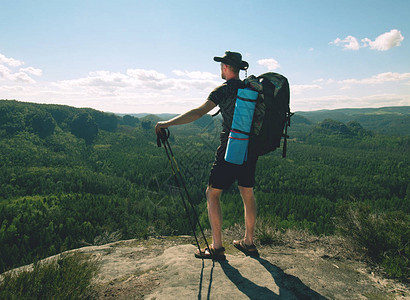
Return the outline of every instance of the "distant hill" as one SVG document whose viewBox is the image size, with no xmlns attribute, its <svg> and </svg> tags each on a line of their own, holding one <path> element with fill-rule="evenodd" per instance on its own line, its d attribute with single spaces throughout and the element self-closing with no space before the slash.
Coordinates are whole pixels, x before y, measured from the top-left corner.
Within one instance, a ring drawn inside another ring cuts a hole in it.
<svg viewBox="0 0 410 300">
<path fill-rule="evenodd" d="M 397 135 L 410 135 L 410 106 L 403 106 L 399 107 L 364 108 L 350 109 L 323 110 L 303 112 L 303 111 L 296 112 L 296 115 L 301 116 L 315 123 L 319 123 L 327 119 L 331 119 L 345 123 L 352 121 L 359 122 L 365 129 L 374 131 L 379 133 Z"/>
<path fill-rule="evenodd" d="M 144 119 L 145 117 L 154 115 L 158 117 L 158 118 L 162 120 L 166 120 L 174 117 L 178 115 L 179 114 L 163 113 L 159 114 L 143 113 L 138 113 L 136 114 L 116 114 L 121 116 L 128 115 L 139 118 L 140 119 Z"/>
<path fill-rule="evenodd" d="M 399 106 L 395 107 L 367 108 L 350 108 L 330 110 L 304 111 L 297 111 L 292 119 L 292 124 L 298 126 L 305 126 L 314 125 L 328 119 L 346 123 L 353 121 L 360 123 L 364 129 L 383 134 L 400 135 L 410 135 L 410 106 Z M 151 120 L 152 122 L 160 120 L 167 120 L 178 115 L 164 113 L 160 114 L 140 113 L 138 114 L 128 114 L 130 115 L 145 120 Z M 215 118 L 220 118 L 220 114 L 219 116 Z"/>
<path fill-rule="evenodd" d="M 354 117 L 362 115 L 394 115 L 399 116 L 410 115 L 410 106 L 399 106 L 395 107 L 368 108 L 350 108 L 329 110 L 305 111 L 297 111 L 296 114 L 304 116 L 312 121 L 317 122 L 322 121 L 327 118 L 338 119 L 342 122 L 346 122 L 350 120 L 352 116 Z"/>
<path fill-rule="evenodd" d="M 12 100 L 1 100 L 0 105 L 2 120 L 0 120 L 0 129 L 5 129 L 8 133 L 19 131 L 28 125 L 34 131 L 43 136 L 47 136 L 53 133 L 57 125 L 64 129 L 69 128 L 74 134 L 76 122 L 82 127 L 94 124 L 96 125 L 94 131 L 101 129 L 113 132 L 117 130 L 117 125 L 122 124 L 134 126 L 141 121 L 144 122 L 144 128 L 152 127 L 157 122 L 161 120 L 167 120 L 178 115 L 176 114 L 167 113 L 155 114 L 146 113 L 128 114 L 116 114 L 98 111 L 90 108 L 77 108 L 61 105 L 28 103 Z M 410 136 L 410 106 L 398 106 L 396 107 L 366 108 L 350 108 L 330 110 L 304 111 L 297 111 L 292 118 L 292 125 L 291 130 L 305 130 L 327 119 L 338 121 L 346 124 L 353 121 L 359 123 L 364 129 L 383 134 L 401 136 Z M 196 126 L 203 127 L 208 124 L 213 123 L 212 120 L 219 121 L 222 115 L 212 118 L 208 115 L 195 122 Z M 82 130 L 78 130 L 78 136 L 86 134 Z M 95 136 L 96 133 L 90 132 L 91 136 Z"/>
</svg>

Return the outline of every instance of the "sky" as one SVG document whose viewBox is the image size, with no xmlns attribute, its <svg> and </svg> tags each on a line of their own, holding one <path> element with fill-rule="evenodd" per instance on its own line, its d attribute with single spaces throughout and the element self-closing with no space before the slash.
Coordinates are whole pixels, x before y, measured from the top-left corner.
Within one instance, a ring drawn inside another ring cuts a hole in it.
<svg viewBox="0 0 410 300">
<path fill-rule="evenodd" d="M 285 1 L 269 0 L 250 1 L 234 0 L 209 0 L 205 1 L 171 0 L 132 1 L 128 0 L 35 0 L 0 0 L 0 99 L 14 99 L 19 101 L 89 107 L 102 111 L 127 114 L 138 113 L 182 113 L 202 104 L 213 89 L 224 82 L 220 75 L 220 65 L 213 60 L 213 56 L 223 56 L 226 50 L 240 52 L 249 65 L 248 75 L 259 75 L 266 72 L 277 72 L 287 77 L 291 86 L 291 111 L 308 111 L 324 109 L 400 106 L 410 106 L 410 0 L 289 0 Z M 240 72 L 241 80 L 246 76 L 245 72 Z"/>
</svg>

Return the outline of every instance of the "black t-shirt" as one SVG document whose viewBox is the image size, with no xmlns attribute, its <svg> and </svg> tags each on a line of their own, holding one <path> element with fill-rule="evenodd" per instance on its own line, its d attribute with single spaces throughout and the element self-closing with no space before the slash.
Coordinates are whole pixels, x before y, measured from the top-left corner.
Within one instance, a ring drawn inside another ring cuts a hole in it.
<svg viewBox="0 0 410 300">
<path fill-rule="evenodd" d="M 219 106 L 222 116 L 223 120 L 222 124 L 221 143 L 223 143 L 227 141 L 231 127 L 233 118 L 237 93 L 238 88 L 244 88 L 245 86 L 242 80 L 236 79 L 230 79 L 224 83 L 213 90 L 210 94 L 207 99 L 213 102 Z"/>
</svg>

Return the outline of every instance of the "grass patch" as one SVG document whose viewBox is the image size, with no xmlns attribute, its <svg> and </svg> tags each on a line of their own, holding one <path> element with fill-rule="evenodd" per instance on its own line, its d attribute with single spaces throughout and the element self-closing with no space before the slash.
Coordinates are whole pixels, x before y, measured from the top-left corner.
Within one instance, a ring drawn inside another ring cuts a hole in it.
<svg viewBox="0 0 410 300">
<path fill-rule="evenodd" d="M 279 246 L 285 244 L 283 230 L 279 229 L 278 225 L 277 220 L 259 219 L 256 225 L 255 234 L 257 242 L 261 245 L 274 245 Z"/>
<path fill-rule="evenodd" d="M 92 298 L 93 291 L 92 286 L 92 279 L 96 274 L 99 268 L 99 262 L 95 259 L 91 259 L 89 255 L 78 253 L 73 253 L 69 254 L 60 254 L 57 259 L 39 262 L 34 262 L 32 269 L 16 270 L 4 273 L 0 277 L 0 299 L 88 299 Z"/>
<path fill-rule="evenodd" d="M 374 263 L 382 267 L 388 276 L 406 281 L 410 278 L 410 216 L 402 212 L 382 212 L 376 213 L 371 211 L 369 207 L 362 204 L 358 203 L 355 205 L 347 205 L 341 208 L 338 214 L 338 230 L 347 238 L 348 238 L 357 251 L 366 253 L 367 257 Z"/>
</svg>

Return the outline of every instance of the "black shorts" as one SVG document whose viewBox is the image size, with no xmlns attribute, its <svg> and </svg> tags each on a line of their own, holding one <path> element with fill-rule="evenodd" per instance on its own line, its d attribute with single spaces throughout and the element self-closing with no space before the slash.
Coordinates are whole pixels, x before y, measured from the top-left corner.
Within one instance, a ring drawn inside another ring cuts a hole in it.
<svg viewBox="0 0 410 300">
<path fill-rule="evenodd" d="M 220 147 L 217 151 L 216 157 L 210 172 L 209 181 L 208 183 L 211 187 L 219 189 L 227 189 L 237 180 L 239 186 L 246 187 L 253 187 L 255 183 L 255 172 L 257 159 L 253 159 L 249 161 L 245 161 L 243 165 L 238 165 L 230 163 L 225 161 L 223 157 L 225 151 L 223 151 L 225 147 Z"/>
</svg>

